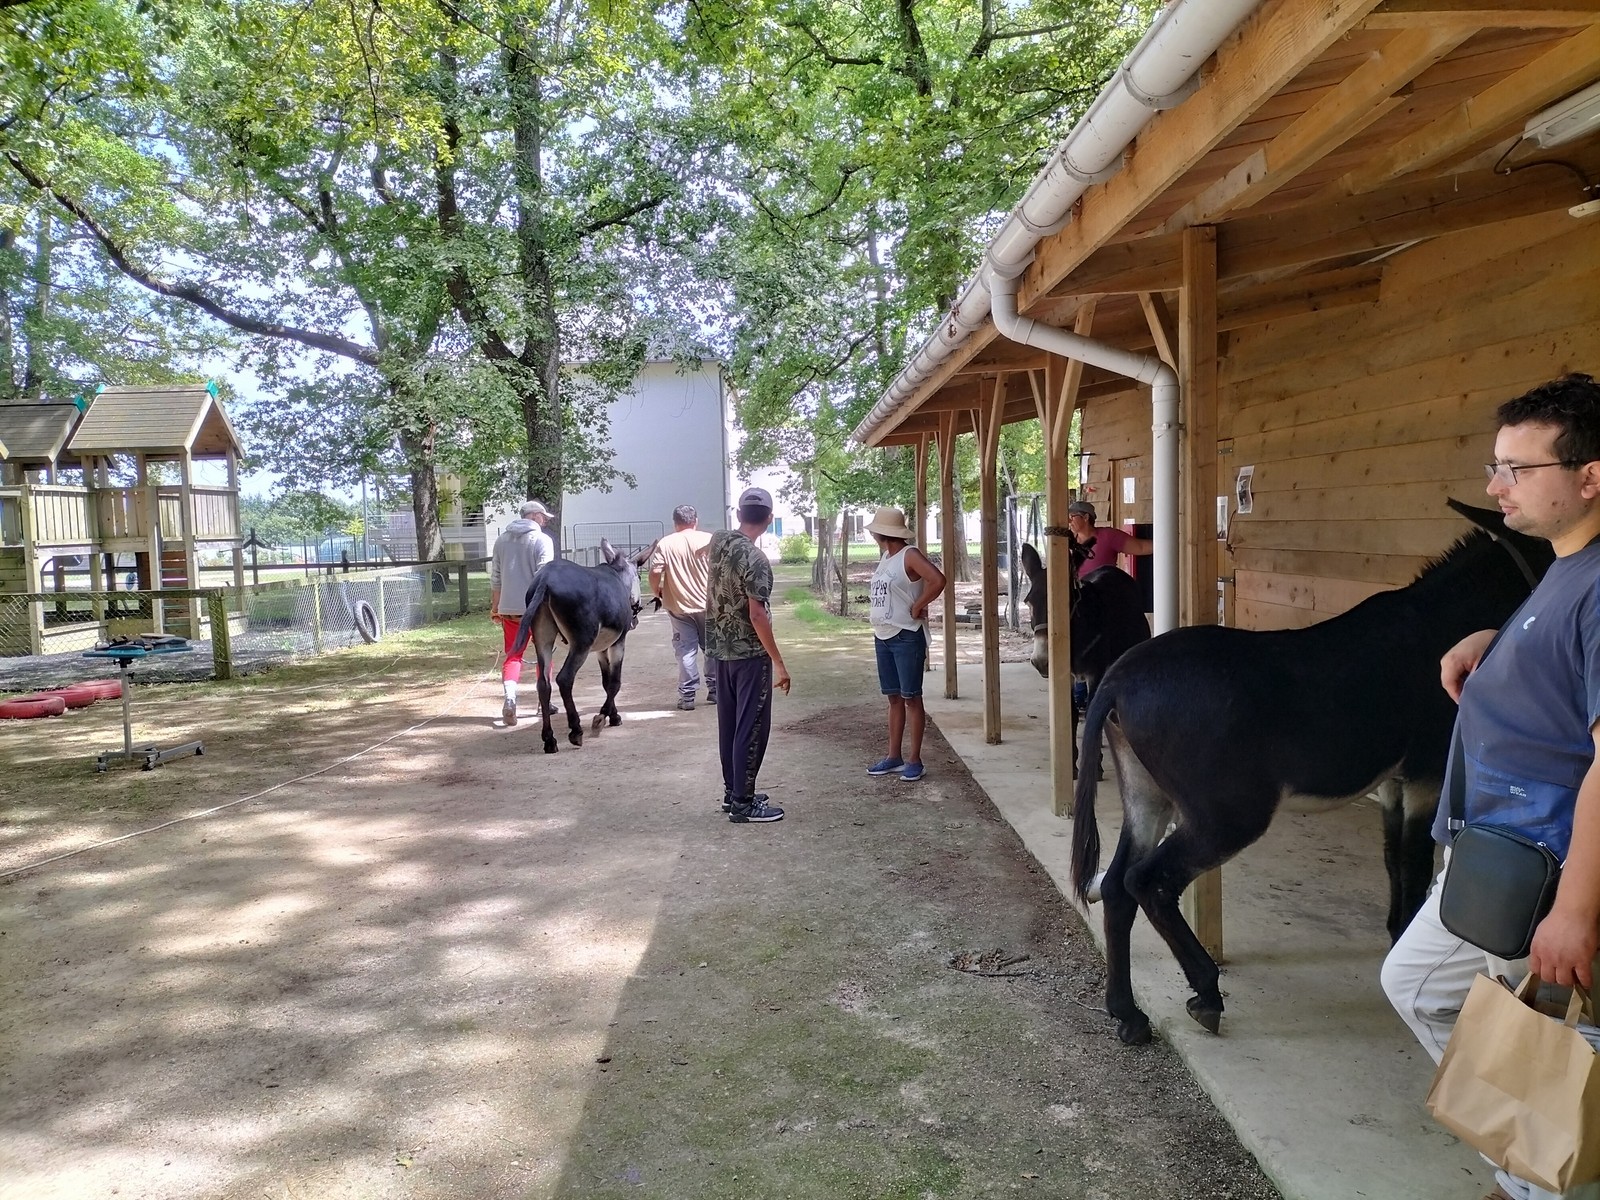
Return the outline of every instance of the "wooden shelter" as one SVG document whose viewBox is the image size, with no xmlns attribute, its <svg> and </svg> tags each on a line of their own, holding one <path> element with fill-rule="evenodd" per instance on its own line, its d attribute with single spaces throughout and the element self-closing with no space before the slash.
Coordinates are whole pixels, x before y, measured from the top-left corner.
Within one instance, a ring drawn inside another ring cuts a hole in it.
<svg viewBox="0 0 1600 1200">
<path fill-rule="evenodd" d="M 1263 0 L 1215 50 L 1188 95 L 1151 118 L 1106 177 L 1086 188 L 1059 229 L 1042 232 L 1014 289 L 1018 314 L 1123 350 L 1157 355 L 1175 370 L 1181 392 L 1177 497 L 1181 621 L 1267 628 L 1310 624 L 1409 578 L 1466 529 L 1442 501 L 1481 498 L 1496 404 L 1567 371 L 1600 372 L 1600 124 L 1555 147 L 1538 145 L 1541 117 L 1600 80 L 1600 0 Z M 973 431 L 982 449 L 986 613 L 994 613 L 995 431 L 1002 422 L 1040 418 L 1049 440 L 1049 526 L 1060 529 L 1071 484 L 1100 505 L 1102 522 L 1151 521 L 1151 391 L 1106 371 L 1005 340 L 987 318 L 855 436 L 869 445 L 938 445 L 942 487 L 948 495 L 953 438 Z M 1071 790 L 1066 671 L 1050 678 L 1057 812 Z M 1051 588 L 1052 658 L 1066 660 L 1065 588 Z M 1085 473 L 1064 460 L 1068 424 L 1081 410 Z M 1220 951 L 1219 912 L 1204 903 L 1196 932 Z M 998 687 L 991 687 L 985 726 L 999 739 Z M 985 640 L 986 683 L 999 665 L 993 637 Z M 1248 512 L 1240 512 L 1239 468 L 1249 467 Z M 953 655 L 946 651 L 948 695 L 954 695 Z"/>
<path fill-rule="evenodd" d="M 87 563 L 91 593 L 116 590 L 115 556 L 131 553 L 141 591 L 198 587 L 200 545 L 221 543 L 231 551 L 235 587 L 244 585 L 238 502 L 240 443 L 219 401 L 215 384 L 159 387 L 105 387 L 90 398 L 81 416 L 76 405 L 0 406 L 0 441 L 7 445 L 7 473 L 0 489 L 0 595 L 46 591 L 40 572 L 53 564 L 54 590 L 66 593 L 61 563 L 80 560 Z M 11 625 L 1 653 L 40 653 L 48 649 L 53 635 L 68 636 L 105 623 L 102 605 L 84 613 L 66 604 L 54 605 L 54 622 L 36 602 L 27 628 Z M 140 625 L 200 637 L 203 619 L 198 599 L 158 603 Z M 226 462 L 225 486 L 197 485 L 194 464 L 204 458 Z M 60 483 L 56 471 L 70 464 L 82 472 L 82 483 Z"/>
</svg>

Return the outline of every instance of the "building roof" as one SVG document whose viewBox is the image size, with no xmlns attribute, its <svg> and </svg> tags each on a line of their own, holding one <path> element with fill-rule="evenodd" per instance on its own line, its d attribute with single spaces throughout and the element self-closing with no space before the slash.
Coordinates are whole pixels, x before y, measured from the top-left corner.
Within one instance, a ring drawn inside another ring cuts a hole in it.
<svg viewBox="0 0 1600 1200">
<path fill-rule="evenodd" d="M 1521 136 L 1530 119 L 1600 79 L 1600 7 L 1590 0 L 1547 0 L 1529 5 L 1448 0 L 1265 0 L 1216 53 L 1189 97 L 1155 116 L 1120 158 L 1120 168 L 1085 191 L 1060 229 L 1043 232 L 1016 290 L 1017 313 L 1058 329 L 1084 325 L 1094 340 L 1139 353 L 1176 353 L 1175 307 L 1187 253 L 1214 253 L 1216 328 L 1227 331 L 1328 307 L 1375 302 L 1389 260 L 1422 240 L 1576 207 L 1592 197 L 1581 180 L 1600 178 L 1600 137 L 1593 132 L 1551 151 Z M 854 433 L 866 445 L 917 444 L 953 412 L 956 434 L 974 429 L 972 411 L 1007 377 L 1043 368 L 1045 353 L 1007 341 L 987 318 L 968 335 L 949 335 L 950 351 L 887 413 L 888 399 Z M 1083 370 L 1078 401 L 1130 389 L 1128 380 L 1091 366 Z M 1007 391 L 1002 420 L 1024 420 L 1037 412 L 1030 390 Z M 950 313 L 930 343 L 956 326 Z"/>
<path fill-rule="evenodd" d="M 79 409 L 71 403 L 0 404 L 0 460 L 23 464 L 60 462 L 66 445 L 79 416 Z"/>
<path fill-rule="evenodd" d="M 178 454 L 187 451 L 197 457 L 222 457 L 230 450 L 241 453 L 242 446 L 210 384 L 152 387 L 105 387 L 94 397 L 68 447 L 78 456 L 105 455 L 121 453 Z"/>
</svg>

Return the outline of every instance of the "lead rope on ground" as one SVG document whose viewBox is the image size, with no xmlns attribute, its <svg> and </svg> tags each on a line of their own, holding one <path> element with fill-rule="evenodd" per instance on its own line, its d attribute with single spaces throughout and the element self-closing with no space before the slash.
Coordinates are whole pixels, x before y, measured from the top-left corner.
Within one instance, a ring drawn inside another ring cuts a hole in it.
<svg viewBox="0 0 1600 1200">
<path fill-rule="evenodd" d="M 157 825 L 94 843 L 41 860 L 0 872 L 1 881 L 95 850 L 104 848 L 180 824 L 206 817 L 260 798 L 279 790 L 327 773 L 402 737 L 415 732 L 450 714 L 459 702 L 485 681 L 497 669 L 503 652 L 497 652 L 494 663 L 485 674 L 474 679 L 451 697 L 441 711 L 423 721 L 396 732 L 360 750 L 317 769 L 278 783 L 247 796 L 204 810 L 168 820 Z"/>
</svg>

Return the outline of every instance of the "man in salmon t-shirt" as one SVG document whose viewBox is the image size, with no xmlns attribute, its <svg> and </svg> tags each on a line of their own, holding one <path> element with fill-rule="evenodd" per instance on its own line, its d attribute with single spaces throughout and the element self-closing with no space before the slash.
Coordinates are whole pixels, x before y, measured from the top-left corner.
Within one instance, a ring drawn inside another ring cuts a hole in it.
<svg viewBox="0 0 1600 1200">
<path fill-rule="evenodd" d="M 673 511 L 674 533 L 659 540 L 649 561 L 649 579 L 652 593 L 660 599 L 671 619 L 673 648 L 678 660 L 679 709 L 692 712 L 701 678 L 696 658 L 706 651 L 706 616 L 709 563 L 708 550 L 713 535 L 697 528 L 697 510 L 686 503 Z M 717 703 L 717 683 L 714 661 L 705 654 L 705 676 L 708 705 Z"/>
<path fill-rule="evenodd" d="M 1079 568 L 1080 579 L 1098 568 L 1118 565 L 1118 556 L 1124 554 L 1135 556 L 1147 555 L 1153 552 L 1153 540 L 1135 537 L 1116 527 L 1096 527 L 1097 514 L 1094 505 L 1087 501 L 1079 500 L 1071 503 L 1067 510 L 1067 527 L 1072 537 L 1081 545 L 1093 543 L 1089 553 Z"/>
</svg>

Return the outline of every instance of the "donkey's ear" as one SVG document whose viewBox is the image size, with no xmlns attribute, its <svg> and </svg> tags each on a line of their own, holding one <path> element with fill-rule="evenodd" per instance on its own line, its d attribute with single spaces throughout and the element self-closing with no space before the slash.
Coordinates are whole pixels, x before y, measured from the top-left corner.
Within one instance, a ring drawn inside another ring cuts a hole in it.
<svg viewBox="0 0 1600 1200">
<path fill-rule="evenodd" d="M 1448 507 L 1478 527 L 1498 538 L 1507 533 L 1503 514 L 1497 509 L 1486 509 L 1466 504 L 1453 498 L 1447 498 L 1446 503 Z"/>
<path fill-rule="evenodd" d="M 1020 555 L 1020 561 L 1025 571 L 1032 575 L 1044 570 L 1044 564 L 1038 550 L 1030 543 L 1025 543 L 1021 546 Z"/>
<path fill-rule="evenodd" d="M 617 552 L 612 546 L 607 539 L 602 537 L 600 541 L 600 548 L 603 559 L 608 563 L 614 562 L 617 556 Z"/>
</svg>

